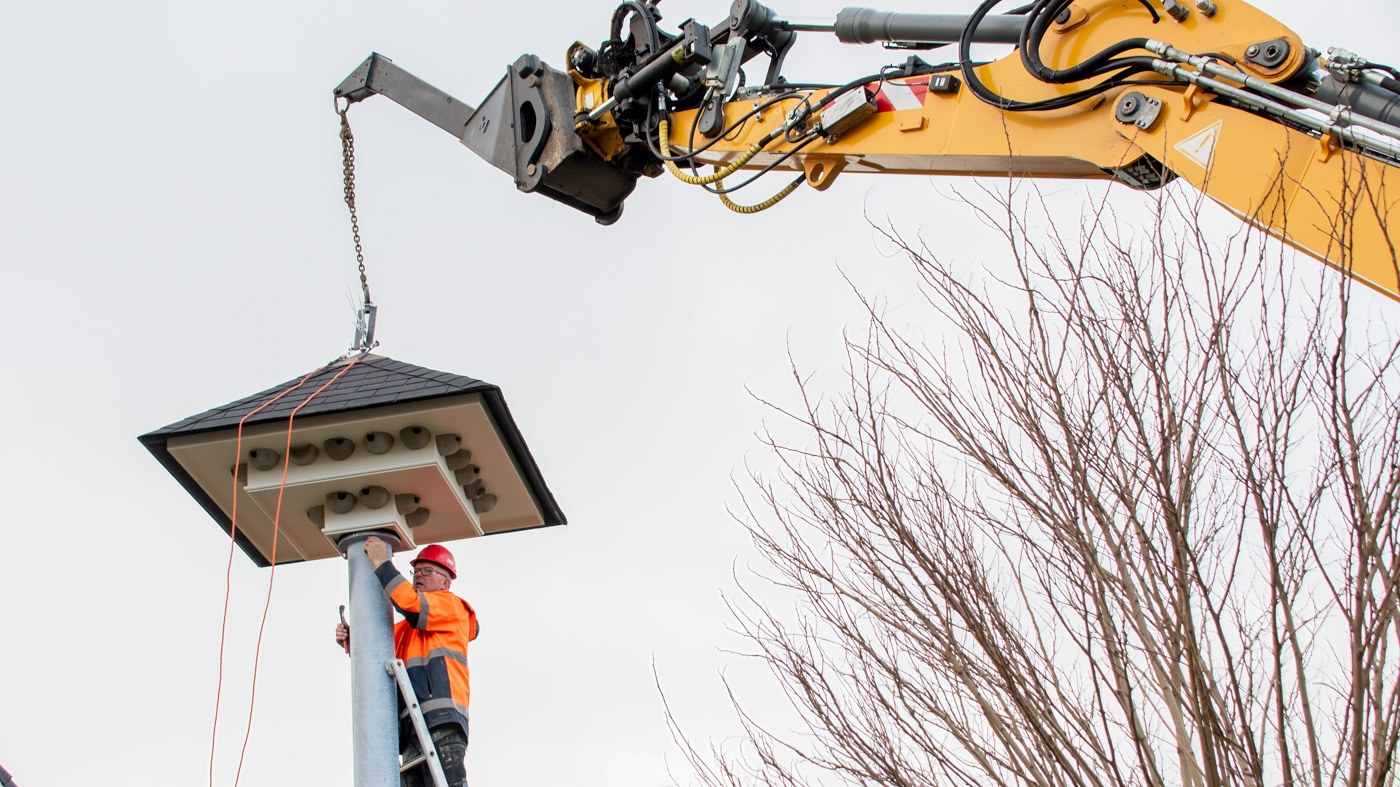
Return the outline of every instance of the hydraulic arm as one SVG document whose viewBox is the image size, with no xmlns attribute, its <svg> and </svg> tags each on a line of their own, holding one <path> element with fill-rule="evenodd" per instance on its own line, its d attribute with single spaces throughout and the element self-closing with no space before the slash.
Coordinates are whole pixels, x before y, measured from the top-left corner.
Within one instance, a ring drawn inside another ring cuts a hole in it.
<svg viewBox="0 0 1400 787">
<path fill-rule="evenodd" d="M 479 109 L 463 105 L 375 54 L 335 90 L 347 102 L 382 93 L 439 125 L 514 179 L 519 189 L 545 194 L 612 224 L 639 179 L 670 170 L 684 181 L 716 192 L 731 209 L 749 213 L 769 207 L 804 183 L 820 191 L 844 173 L 897 173 L 1107 179 L 1150 190 L 1180 177 L 1241 217 L 1392 297 L 1400 298 L 1400 272 L 1388 220 L 1400 217 L 1400 72 L 1343 50 L 1313 50 L 1296 33 L 1242 0 L 1197 0 L 1193 8 L 1172 0 L 1040 0 L 1009 14 L 991 14 L 999 0 L 984 0 L 969 16 L 889 13 L 849 7 L 832 20 L 785 20 L 753 0 L 735 0 L 726 19 L 710 27 L 689 19 L 667 33 L 655 3 L 624 2 L 612 13 L 608 39 L 596 47 L 574 43 L 560 72 L 529 54 L 516 61 Z M 901 50 L 903 61 L 841 85 L 790 82 L 782 75 L 783 60 L 800 35 L 814 34 Z M 739 206 L 728 195 L 777 172 L 779 184 L 756 203 Z M 998 60 L 978 63 L 971 58 L 972 44 L 1014 44 L 1015 50 Z M 752 85 L 744 67 L 761 55 L 767 63 L 762 82 Z"/>
</svg>

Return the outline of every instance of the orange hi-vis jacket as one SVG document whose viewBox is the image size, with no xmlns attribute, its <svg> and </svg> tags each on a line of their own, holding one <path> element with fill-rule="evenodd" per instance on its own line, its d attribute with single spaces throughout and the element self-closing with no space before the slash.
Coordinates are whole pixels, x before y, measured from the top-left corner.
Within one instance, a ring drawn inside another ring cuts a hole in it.
<svg viewBox="0 0 1400 787">
<path fill-rule="evenodd" d="M 476 614 L 469 604 L 449 591 L 417 592 L 390 562 L 386 562 L 375 571 L 393 606 L 405 619 L 396 624 L 394 631 L 396 657 L 405 660 L 407 672 L 429 728 L 456 723 L 467 733 L 470 692 L 467 653 L 468 643 L 477 637 L 479 630 Z"/>
</svg>

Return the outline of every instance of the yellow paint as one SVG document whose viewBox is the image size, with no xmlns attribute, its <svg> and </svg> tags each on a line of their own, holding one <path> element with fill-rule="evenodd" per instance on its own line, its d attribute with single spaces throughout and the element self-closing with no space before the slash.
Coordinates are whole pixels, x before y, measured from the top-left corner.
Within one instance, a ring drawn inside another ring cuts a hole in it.
<svg viewBox="0 0 1400 787">
<path fill-rule="evenodd" d="M 613 116 L 609 114 L 595 122 L 580 121 L 575 124 L 575 131 L 591 148 L 606 160 L 611 160 L 626 147 Z M 585 77 L 570 65 L 568 72 L 576 87 L 576 115 L 581 117 L 606 101 L 606 87 L 604 80 Z M 573 63 L 573 49 L 586 46 L 580 42 L 574 42 L 566 56 L 566 62 Z"/>
<path fill-rule="evenodd" d="M 1003 112 L 973 96 L 966 86 L 955 94 L 929 94 L 921 108 L 878 113 L 829 144 L 819 140 L 787 160 L 778 168 L 804 172 L 809 186 L 827 188 L 837 173 L 896 173 L 1100 179 L 1146 155 L 1153 156 L 1222 205 L 1312 255 L 1399 299 L 1400 276 L 1387 227 L 1392 216 L 1400 222 L 1400 208 L 1393 208 L 1400 168 L 1341 152 L 1331 143 L 1215 102 L 1196 89 L 1164 84 L 1121 87 L 1099 99 L 1048 112 Z M 1193 12 L 1182 25 L 1165 16 L 1155 26 L 1138 0 L 1082 0 L 1075 4 L 1070 23 L 1047 34 L 1040 56 L 1049 67 L 1063 69 L 1129 37 L 1156 38 L 1186 52 L 1243 53 L 1250 44 L 1284 38 L 1293 45 L 1289 62 L 1270 72 L 1240 63 L 1257 77 L 1277 82 L 1288 77 L 1303 57 L 1300 37 L 1244 0 L 1222 2 L 1214 18 Z M 1014 100 L 1034 101 L 1072 93 L 1087 84 L 1046 84 L 1026 73 L 1018 52 L 976 70 L 989 89 Z M 794 100 L 776 105 L 696 157 L 702 164 L 732 165 L 762 137 L 779 126 L 799 96 L 818 103 L 827 90 L 796 92 Z M 1163 112 L 1150 132 L 1119 123 L 1113 115 L 1118 96 L 1130 88 L 1163 101 Z M 684 151 L 697 113 L 691 110 L 670 116 L 669 146 Z M 780 139 L 741 165 L 748 170 L 766 167 L 792 146 Z M 726 125 L 735 122 L 758 103 L 748 98 L 725 106 Z M 1157 74 L 1142 74 L 1137 79 L 1164 82 Z"/>
<path fill-rule="evenodd" d="M 1395 196 L 1400 184 L 1400 168 L 1331 147 L 1326 137 L 1321 140 L 1254 115 L 1211 103 L 1200 109 L 1188 122 L 1170 115 L 1149 133 L 1119 123 L 1120 132 L 1189 182 L 1245 220 L 1262 227 L 1307 254 L 1340 269 L 1389 296 L 1400 299 L 1400 271 L 1388 223 L 1393 219 L 1400 228 L 1400 208 Z M 1206 170 L 1190 155 L 1191 139 L 1216 127 L 1212 166 Z M 1171 97 L 1164 87 L 1144 90 L 1164 99 Z M 1320 143 L 1329 153 L 1320 156 Z"/>
</svg>

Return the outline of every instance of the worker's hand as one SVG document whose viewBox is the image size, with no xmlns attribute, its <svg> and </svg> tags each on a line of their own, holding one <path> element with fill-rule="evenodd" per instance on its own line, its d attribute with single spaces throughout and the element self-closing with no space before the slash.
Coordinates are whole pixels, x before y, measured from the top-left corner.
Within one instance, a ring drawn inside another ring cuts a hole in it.
<svg viewBox="0 0 1400 787">
<path fill-rule="evenodd" d="M 338 623 L 335 629 L 335 637 L 336 643 L 343 647 L 348 656 L 350 650 L 350 630 L 348 625 L 344 623 Z"/>
<path fill-rule="evenodd" d="M 376 569 L 389 560 L 389 549 L 386 543 L 382 540 L 375 536 L 370 536 L 365 540 L 364 545 L 365 553 Z"/>
</svg>

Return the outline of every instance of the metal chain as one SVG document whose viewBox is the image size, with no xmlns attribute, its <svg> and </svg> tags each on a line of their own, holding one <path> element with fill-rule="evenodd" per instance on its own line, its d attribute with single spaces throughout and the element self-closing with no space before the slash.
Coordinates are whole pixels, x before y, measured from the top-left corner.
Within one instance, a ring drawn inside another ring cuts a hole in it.
<svg viewBox="0 0 1400 787">
<path fill-rule="evenodd" d="M 340 135 L 343 152 L 343 166 L 344 198 L 349 210 L 360 281 L 362 288 L 364 302 L 367 306 L 372 303 L 367 278 L 363 250 L 358 222 L 355 193 L 355 182 L 354 139 L 348 121 L 349 103 L 342 107 L 337 99 L 336 110 L 340 118 Z"/>
</svg>

